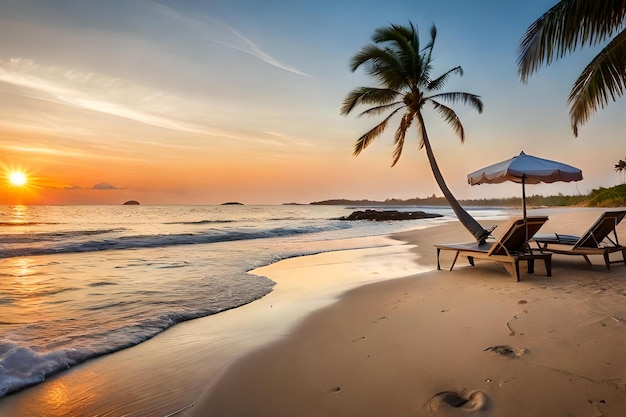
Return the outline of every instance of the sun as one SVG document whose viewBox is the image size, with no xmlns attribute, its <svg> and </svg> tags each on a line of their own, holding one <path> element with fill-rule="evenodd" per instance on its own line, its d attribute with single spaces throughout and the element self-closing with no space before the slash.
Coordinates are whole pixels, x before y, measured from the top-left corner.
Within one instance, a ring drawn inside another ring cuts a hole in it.
<svg viewBox="0 0 626 417">
<path fill-rule="evenodd" d="M 28 181 L 26 176 L 23 172 L 19 171 L 15 171 L 8 174 L 9 182 L 13 185 L 19 187 L 24 186 Z"/>
</svg>

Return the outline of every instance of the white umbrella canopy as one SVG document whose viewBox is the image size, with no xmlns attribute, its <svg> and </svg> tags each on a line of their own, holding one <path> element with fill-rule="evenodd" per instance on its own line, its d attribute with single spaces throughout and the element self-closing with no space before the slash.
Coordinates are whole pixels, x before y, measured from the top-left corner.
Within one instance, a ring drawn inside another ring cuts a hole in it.
<svg viewBox="0 0 626 417">
<path fill-rule="evenodd" d="M 519 183 L 532 184 L 545 183 L 578 181 L 583 179 L 581 170 L 572 166 L 562 163 L 550 160 L 540 158 L 526 154 L 522 151 L 519 155 L 512 158 L 489 166 L 468 174 L 468 180 L 469 184 L 474 185 L 489 183 L 493 184 L 508 181 Z"/>
<path fill-rule="evenodd" d="M 471 185 L 477 185 L 486 183 L 495 184 L 510 181 L 522 184 L 523 215 L 525 220 L 526 218 L 525 184 L 530 184 L 579 181 L 583 179 L 582 170 L 566 164 L 525 154 L 523 150 L 519 155 L 507 160 L 491 165 L 468 174 L 468 183 Z"/>
</svg>

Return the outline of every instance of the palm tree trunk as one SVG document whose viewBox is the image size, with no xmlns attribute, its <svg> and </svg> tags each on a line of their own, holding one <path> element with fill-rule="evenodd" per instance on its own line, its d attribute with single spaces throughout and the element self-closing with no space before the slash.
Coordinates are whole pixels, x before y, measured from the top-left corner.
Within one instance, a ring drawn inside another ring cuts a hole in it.
<svg viewBox="0 0 626 417">
<path fill-rule="evenodd" d="M 422 127 L 422 137 L 430 165 L 436 181 L 444 196 L 459 220 L 463 225 L 474 237 L 481 244 L 489 236 L 490 232 L 484 229 L 460 204 L 453 195 L 447 186 L 437 163 L 428 138 L 425 127 Z"/>
</svg>

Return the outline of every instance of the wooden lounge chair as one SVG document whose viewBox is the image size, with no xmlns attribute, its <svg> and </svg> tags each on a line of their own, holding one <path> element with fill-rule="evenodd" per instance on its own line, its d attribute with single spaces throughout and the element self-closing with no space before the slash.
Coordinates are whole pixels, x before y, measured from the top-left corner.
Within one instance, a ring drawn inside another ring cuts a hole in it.
<svg viewBox="0 0 626 417">
<path fill-rule="evenodd" d="M 437 249 L 437 268 L 441 269 L 439 257 L 442 250 L 452 251 L 456 252 L 450 270 L 452 270 L 459 256 L 466 256 L 470 264 L 474 267 L 474 259 L 484 259 L 502 263 L 507 271 L 520 282 L 519 262 L 525 259 L 528 263 L 528 273 L 534 273 L 534 259 L 544 259 L 547 275 L 551 277 L 551 252 L 531 251 L 528 241 L 544 224 L 549 218 L 543 217 L 528 217 L 526 225 L 524 219 L 513 220 L 500 238 L 494 241 L 450 244 L 438 244 L 434 245 Z"/>
<path fill-rule="evenodd" d="M 610 270 L 610 264 L 623 262 L 626 266 L 626 247 L 620 245 L 618 240 L 616 227 L 626 215 L 626 211 L 608 211 L 603 213 L 589 229 L 581 236 L 564 235 L 555 233 L 536 235 L 533 239 L 540 251 L 547 251 L 558 254 L 582 256 L 590 267 L 592 264 L 589 258 L 590 255 L 602 255 L 604 259 L 607 270 Z M 622 252 L 622 259 L 611 261 L 610 254 L 616 252 Z"/>
</svg>

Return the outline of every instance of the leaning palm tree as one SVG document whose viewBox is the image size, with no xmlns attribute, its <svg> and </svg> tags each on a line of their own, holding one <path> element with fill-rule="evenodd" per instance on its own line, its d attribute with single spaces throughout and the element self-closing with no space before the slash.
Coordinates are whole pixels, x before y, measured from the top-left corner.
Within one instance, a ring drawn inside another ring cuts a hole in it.
<svg viewBox="0 0 626 417">
<path fill-rule="evenodd" d="M 599 108 L 603 108 L 610 100 L 614 101 L 623 94 L 626 83 L 626 30 L 622 29 L 626 21 L 626 0 L 561 0 L 530 26 L 521 41 L 518 62 L 519 73 L 522 82 L 527 82 L 529 76 L 538 70 L 543 63 L 548 65 L 554 60 L 561 58 L 579 47 L 594 45 L 613 37 L 586 67 L 575 82 L 568 97 L 570 118 L 574 135 L 578 137 L 578 128 L 585 123 Z"/>
<path fill-rule="evenodd" d="M 399 125 L 395 132 L 395 144 L 392 167 L 397 163 L 403 151 L 406 134 L 414 121 L 416 125 L 420 148 L 425 148 L 430 165 L 437 183 L 451 207 L 461 222 L 479 242 L 484 241 L 489 234 L 481 225 L 462 208 L 447 186 L 435 158 L 427 132 L 422 108 L 429 103 L 455 131 L 463 143 L 465 138 L 464 129 L 457 114 L 443 102 L 468 104 L 481 113 L 483 106 L 480 97 L 474 94 L 459 92 L 440 92 L 452 74 L 463 74 L 460 66 L 455 67 L 435 78 L 431 76 L 433 63 L 432 54 L 436 36 L 436 27 L 432 27 L 430 41 L 422 47 L 415 27 L 409 21 L 409 26 L 392 25 L 376 29 L 372 38 L 374 44 L 367 45 L 352 57 L 350 65 L 353 72 L 363 65 L 367 73 L 378 81 L 380 87 L 360 87 L 353 90 L 346 96 L 340 114 L 347 115 L 356 107 L 360 105 L 374 106 L 362 112 L 361 115 L 375 116 L 390 112 L 381 122 L 358 139 L 355 144 L 353 153 L 356 157 L 374 140 L 381 136 L 387 127 L 391 118 L 402 111 Z"/>
</svg>

